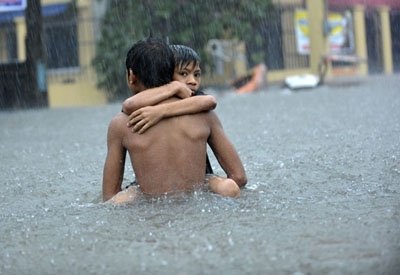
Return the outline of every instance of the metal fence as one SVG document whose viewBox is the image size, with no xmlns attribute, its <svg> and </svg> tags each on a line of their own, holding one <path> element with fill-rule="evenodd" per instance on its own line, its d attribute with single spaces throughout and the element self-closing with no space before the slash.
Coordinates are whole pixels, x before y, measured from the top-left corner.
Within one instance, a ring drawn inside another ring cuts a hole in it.
<svg viewBox="0 0 400 275">
<path fill-rule="evenodd" d="M 66 16 L 59 16 L 43 19 L 44 37 L 44 41 L 47 58 L 47 65 L 49 81 L 67 81 L 72 77 L 87 77 L 92 71 L 89 59 L 93 58 L 95 49 L 95 37 L 99 20 L 98 18 L 82 18 L 75 14 Z M 247 49 L 250 50 L 259 50 L 264 51 L 265 62 L 270 70 L 278 70 L 307 67 L 308 65 L 308 57 L 300 55 L 296 52 L 296 46 L 294 18 L 294 11 L 298 8 L 305 8 L 297 3 L 299 2 L 294 0 L 291 2 L 285 1 L 284 5 L 279 3 L 275 5 L 275 9 L 271 13 L 267 14 L 265 18 L 261 23 L 258 31 L 262 34 L 263 40 L 262 49 Z M 10 23 L 0 25 L 0 63 L 14 62 L 17 58 L 17 45 L 14 24 Z"/>
<path fill-rule="evenodd" d="M 95 25 L 98 19 L 90 18 L 83 18 L 75 16 L 53 16 L 55 17 L 43 18 L 43 35 L 48 81 L 56 81 L 67 82 L 72 79 L 93 77 L 93 70 L 91 67 L 91 60 L 94 56 L 95 50 L 95 41 L 94 37 L 95 29 Z M 5 64 L 18 62 L 18 47 L 25 47 L 25 45 L 18 45 L 17 38 L 16 27 L 14 21 L 0 23 L 0 64 Z"/>
<path fill-rule="evenodd" d="M 262 39 L 262 48 L 251 48 L 250 44 L 246 51 L 259 51 L 263 52 L 265 58 L 264 61 L 267 66 L 269 71 L 300 68 L 309 67 L 308 56 L 301 55 L 297 52 L 296 47 L 295 20 L 294 19 L 296 9 L 302 9 L 305 7 L 297 1 L 293 0 L 294 1 L 285 1 L 284 5 L 279 2 L 274 5 L 274 9 L 266 13 L 265 17 L 260 24 L 258 31 L 261 35 Z M 251 66 L 256 64 L 250 64 Z"/>
<path fill-rule="evenodd" d="M 92 18 L 73 18 L 64 21 L 54 22 L 45 22 L 44 25 L 46 43 L 45 44 L 47 55 L 47 74 L 49 82 L 70 82 L 95 77 L 94 71 L 91 65 L 91 61 L 95 54 L 95 41 L 94 37 L 96 20 Z"/>
<path fill-rule="evenodd" d="M 392 43 L 393 63 L 393 67 L 394 71 L 399 72 L 400 70 L 400 10 L 392 10 L 390 14 L 390 21 L 391 31 Z"/>
<path fill-rule="evenodd" d="M 0 23 L 0 63 L 9 63 L 16 62 L 17 60 L 17 47 L 15 26 L 13 22 L 2 22 L 4 23 Z"/>
</svg>

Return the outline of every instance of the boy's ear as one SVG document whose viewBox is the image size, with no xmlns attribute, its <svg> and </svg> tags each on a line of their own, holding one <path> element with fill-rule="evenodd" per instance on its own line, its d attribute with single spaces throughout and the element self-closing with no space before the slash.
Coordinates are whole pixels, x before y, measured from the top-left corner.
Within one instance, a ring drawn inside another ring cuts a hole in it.
<svg viewBox="0 0 400 275">
<path fill-rule="evenodd" d="M 134 84 L 137 80 L 136 76 L 133 72 L 131 68 L 130 70 L 129 68 L 128 77 L 129 84 Z"/>
</svg>

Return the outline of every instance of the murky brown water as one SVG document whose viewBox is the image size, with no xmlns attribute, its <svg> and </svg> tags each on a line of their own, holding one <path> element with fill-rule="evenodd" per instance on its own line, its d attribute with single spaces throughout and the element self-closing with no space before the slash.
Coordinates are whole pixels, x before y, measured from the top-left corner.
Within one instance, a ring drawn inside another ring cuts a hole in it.
<svg viewBox="0 0 400 275">
<path fill-rule="evenodd" d="M 99 203 L 103 165 L 106 151 L 105 137 L 109 120 L 121 108 L 117 103 L 103 107 L 7 112 L 0 112 L 1 187 L 0 192 L 0 274 L 298 274 L 400 274 L 400 102 L 399 75 L 388 77 L 374 77 L 363 80 L 356 85 L 340 85 L 324 86 L 315 90 L 291 93 L 275 87 L 257 94 L 238 96 L 228 93 L 218 93 L 217 111 L 227 132 L 239 151 L 247 170 L 249 182 L 240 199 L 225 199 L 209 193 L 197 193 L 191 196 L 147 201 L 142 200 L 130 206 L 114 207 Z M 214 170 L 221 172 L 213 158 Z M 126 182 L 132 180 L 127 174 Z"/>
</svg>

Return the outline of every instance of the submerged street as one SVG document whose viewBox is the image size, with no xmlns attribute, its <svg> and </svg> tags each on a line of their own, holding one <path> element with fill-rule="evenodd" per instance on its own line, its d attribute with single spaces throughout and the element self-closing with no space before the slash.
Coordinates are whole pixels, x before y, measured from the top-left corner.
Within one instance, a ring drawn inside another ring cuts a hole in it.
<svg viewBox="0 0 400 275">
<path fill-rule="evenodd" d="M 313 90 L 293 92 L 276 86 L 251 94 L 237 95 L 230 91 L 205 90 L 216 96 L 218 103 L 216 110 L 226 132 L 239 152 L 247 172 L 248 184 L 238 199 L 223 198 L 209 193 L 198 193 L 182 198 L 164 198 L 138 201 L 132 205 L 117 207 L 102 204 L 100 199 L 102 172 L 106 151 L 106 134 L 109 121 L 122 107 L 117 103 L 99 107 L 5 111 L 0 112 L 1 187 L 0 192 L 0 274 L 284 274 L 400 274 L 400 110 L 399 75 L 375 76 L 354 80 L 335 80 Z M 128 161 L 124 183 L 129 183 L 133 175 Z M 215 172 L 224 175 L 210 151 L 211 161 Z"/>
</svg>

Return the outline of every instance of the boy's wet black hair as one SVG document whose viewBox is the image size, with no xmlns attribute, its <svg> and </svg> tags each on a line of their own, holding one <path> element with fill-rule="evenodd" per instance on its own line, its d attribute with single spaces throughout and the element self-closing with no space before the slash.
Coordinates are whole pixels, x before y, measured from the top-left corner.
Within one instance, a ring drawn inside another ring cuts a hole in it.
<svg viewBox="0 0 400 275">
<path fill-rule="evenodd" d="M 157 38 L 149 37 L 134 44 L 127 53 L 126 62 L 126 67 L 129 76 L 129 68 L 134 73 L 146 88 L 151 88 L 161 86 L 172 81 L 173 74 L 175 68 L 174 55 L 170 47 L 162 40 Z"/>
<path fill-rule="evenodd" d="M 195 52 L 192 48 L 182 45 L 170 45 L 170 47 L 174 55 L 175 61 L 175 66 L 179 67 L 180 69 L 184 67 L 193 62 L 195 66 L 200 64 L 201 60 L 199 56 L 196 51 Z"/>
</svg>

